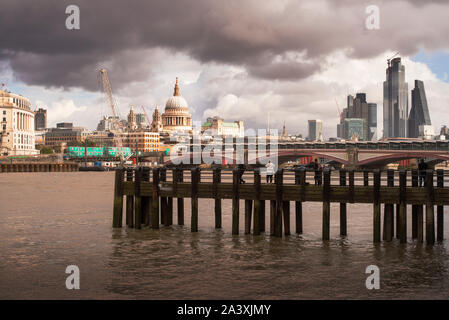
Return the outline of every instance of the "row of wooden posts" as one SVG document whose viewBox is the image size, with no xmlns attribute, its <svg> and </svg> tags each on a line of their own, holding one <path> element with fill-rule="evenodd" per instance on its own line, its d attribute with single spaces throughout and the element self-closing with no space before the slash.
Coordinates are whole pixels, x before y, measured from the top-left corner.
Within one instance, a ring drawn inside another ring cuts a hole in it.
<svg viewBox="0 0 449 320">
<path fill-rule="evenodd" d="M 392 241 L 395 235 L 404 244 L 407 240 L 407 204 L 412 204 L 412 238 L 420 242 L 424 241 L 424 223 L 426 244 L 435 244 L 434 206 L 437 205 L 437 241 L 443 241 L 444 217 L 443 205 L 449 205 L 449 188 L 444 188 L 444 170 L 437 170 L 437 188 L 434 187 L 434 170 L 425 171 L 425 187 L 418 188 L 418 173 L 415 169 L 411 173 L 411 186 L 407 186 L 407 171 L 399 171 L 399 186 L 394 185 L 394 170 L 386 171 L 387 185 L 381 187 L 381 170 L 363 171 L 363 186 L 355 186 L 354 171 L 339 170 L 339 186 L 331 185 L 331 171 L 327 170 L 322 171 L 322 185 L 317 186 L 306 183 L 306 170 L 294 170 L 294 185 L 283 184 L 284 172 L 281 168 L 275 174 L 275 184 L 262 184 L 259 170 L 254 170 L 254 184 L 241 184 L 239 169 L 232 170 L 232 183 L 222 183 L 221 168 L 214 168 L 212 183 L 201 183 L 201 171 L 198 167 L 191 169 L 191 181 L 187 183 L 183 180 L 184 170 L 178 168 L 172 169 L 174 180 L 170 183 L 166 181 L 167 168 L 153 168 L 142 167 L 134 169 L 117 169 L 115 179 L 113 219 L 113 227 L 122 227 L 123 205 L 123 198 L 126 198 L 126 223 L 128 227 L 140 229 L 144 225 L 157 230 L 161 224 L 168 226 L 173 225 L 173 198 L 177 198 L 177 225 L 184 225 L 184 198 L 191 198 L 191 232 L 198 232 L 198 198 L 214 198 L 215 228 L 222 228 L 222 199 L 232 199 L 232 235 L 239 235 L 240 198 L 245 200 L 244 215 L 244 224 L 245 235 L 252 231 L 255 236 L 265 231 L 265 201 L 269 201 L 270 211 L 270 235 L 277 237 L 290 234 L 290 201 L 295 201 L 295 232 L 300 235 L 303 231 L 303 201 L 322 201 L 322 240 L 330 240 L 330 228 L 331 202 L 340 202 L 340 236 L 347 236 L 347 203 L 373 203 L 373 242 Z M 381 232 L 381 203 L 384 203 L 383 236 Z M 372 174 L 372 186 L 368 183 Z"/>
<path fill-rule="evenodd" d="M 77 163 L 42 163 L 37 162 L 33 163 L 23 163 L 17 162 L 19 163 L 0 163 L 0 173 L 3 172 L 67 172 L 78 171 L 79 167 Z"/>
</svg>

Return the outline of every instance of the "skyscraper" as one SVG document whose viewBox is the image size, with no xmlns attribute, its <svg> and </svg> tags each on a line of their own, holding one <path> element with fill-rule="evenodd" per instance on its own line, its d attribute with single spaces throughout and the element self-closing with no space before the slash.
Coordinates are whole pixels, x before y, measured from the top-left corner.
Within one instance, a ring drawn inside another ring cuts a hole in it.
<svg viewBox="0 0 449 320">
<path fill-rule="evenodd" d="M 35 124 L 35 130 L 44 130 L 47 126 L 47 110 L 40 108 L 36 111 L 35 112 L 35 116 L 34 120 Z"/>
<path fill-rule="evenodd" d="M 384 137 L 388 138 L 391 137 L 407 137 L 408 129 L 407 131 L 408 120 L 407 122 L 408 114 L 408 85 L 405 81 L 405 68 L 401 62 L 401 58 L 394 58 L 391 62 L 386 70 L 386 80 L 384 84 L 383 122 L 384 132 Z"/>
<path fill-rule="evenodd" d="M 323 139 L 323 124 L 322 120 L 316 119 L 318 120 L 308 120 L 308 140 L 311 141 L 322 141 Z"/>
<path fill-rule="evenodd" d="M 347 100 L 347 108 L 344 109 L 341 115 L 340 123 L 337 127 L 337 136 L 344 139 L 352 139 L 354 135 L 350 131 L 346 126 L 349 124 L 353 127 L 353 124 L 362 125 L 362 133 L 358 132 L 357 136 L 359 140 L 372 140 L 377 129 L 377 104 L 367 102 L 365 93 L 357 93 L 355 99 L 352 95 L 348 95 Z M 346 122 L 345 119 L 351 119 L 351 122 Z M 354 121 L 358 119 L 359 121 Z"/>
<path fill-rule="evenodd" d="M 427 103 L 426 95 L 423 81 L 415 80 L 415 86 L 412 92 L 412 106 L 410 112 L 408 123 L 409 134 L 408 136 L 412 138 L 416 138 L 420 136 L 419 131 L 419 126 L 431 126 L 431 121 Z"/>
</svg>

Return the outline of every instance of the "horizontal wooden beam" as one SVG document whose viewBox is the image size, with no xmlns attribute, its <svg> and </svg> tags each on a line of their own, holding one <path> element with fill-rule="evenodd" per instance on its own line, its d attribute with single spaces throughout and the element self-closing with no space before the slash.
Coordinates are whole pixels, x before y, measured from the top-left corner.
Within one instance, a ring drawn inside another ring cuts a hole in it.
<svg viewBox="0 0 449 320">
<path fill-rule="evenodd" d="M 335 202 L 374 203 L 374 186 L 330 186 L 329 197 L 329 202 Z M 287 201 L 323 202 L 323 186 L 307 185 L 284 185 L 282 187 L 282 200 Z M 217 198 L 222 199 L 232 199 L 233 195 L 233 187 L 232 183 L 221 183 L 214 188 L 214 183 L 200 182 L 198 185 L 198 198 L 213 199 Z M 255 200 L 276 200 L 276 186 L 273 184 L 262 184 L 260 187 L 260 195 L 256 194 L 254 185 L 249 183 L 240 185 L 238 190 L 240 199 Z M 164 197 L 191 198 L 191 184 L 183 182 L 177 184 L 175 189 L 172 182 L 163 182 L 160 186 L 160 196 Z M 406 204 L 417 205 L 426 203 L 427 196 L 427 192 L 425 188 L 413 187 L 406 187 L 404 198 Z M 381 186 L 379 192 L 379 203 L 400 203 L 400 187 L 393 187 Z M 435 188 L 434 193 L 434 205 L 449 205 L 449 188 Z M 141 196 L 151 196 L 153 188 L 152 182 L 141 182 Z M 124 195 L 134 195 L 134 182 L 125 181 L 124 184 Z M 353 194 L 349 191 L 353 190 Z"/>
</svg>

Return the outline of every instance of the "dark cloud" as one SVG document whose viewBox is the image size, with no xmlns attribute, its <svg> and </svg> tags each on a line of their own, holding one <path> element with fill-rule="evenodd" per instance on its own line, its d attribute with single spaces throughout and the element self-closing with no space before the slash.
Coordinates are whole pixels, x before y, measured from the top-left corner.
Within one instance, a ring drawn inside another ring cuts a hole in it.
<svg viewBox="0 0 449 320">
<path fill-rule="evenodd" d="M 401 50 L 401 54 L 412 54 L 421 48 L 436 49 L 449 47 L 447 34 L 448 26 L 447 18 L 448 7 L 442 7 L 447 1 L 389 1 L 372 1 L 368 3 L 353 0 L 337 1 L 264 1 L 180 0 L 176 1 L 146 0 L 38 0 L 2 0 L 0 12 L 0 60 L 8 61 L 17 78 L 29 84 L 62 87 L 82 87 L 92 91 L 98 88 L 95 70 L 101 65 L 106 65 L 113 70 L 118 84 L 144 80 L 151 75 L 152 67 L 161 60 L 137 55 L 145 49 L 162 48 L 176 52 L 180 51 L 203 63 L 214 62 L 245 67 L 249 74 L 257 78 L 288 80 L 305 78 L 321 69 L 321 59 L 332 51 L 351 47 L 353 56 L 360 58 L 372 57 L 388 49 Z M 379 3 L 381 11 L 381 30 L 368 32 L 364 27 L 366 5 Z M 81 31 L 70 31 L 65 28 L 65 7 L 71 4 L 77 4 L 81 10 Z M 286 59 L 281 58 L 288 52 L 304 52 L 304 60 Z"/>
</svg>

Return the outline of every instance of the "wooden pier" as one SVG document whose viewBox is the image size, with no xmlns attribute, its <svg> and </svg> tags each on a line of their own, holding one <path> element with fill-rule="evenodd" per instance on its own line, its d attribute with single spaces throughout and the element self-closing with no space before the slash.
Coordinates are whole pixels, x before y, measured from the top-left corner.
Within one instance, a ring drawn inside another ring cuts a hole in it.
<svg viewBox="0 0 449 320">
<path fill-rule="evenodd" d="M 25 163 L 20 162 L 16 163 L 0 163 L 0 173 L 5 172 L 70 172 L 79 170 L 79 164 L 74 162 L 68 163 L 47 163 L 35 162 Z"/>
<path fill-rule="evenodd" d="M 266 201 L 269 201 L 270 235 L 277 237 L 291 234 L 290 200 L 295 203 L 295 232 L 300 235 L 303 231 L 302 217 L 303 213 L 302 206 L 303 202 L 322 202 L 322 238 L 325 242 L 330 239 L 330 229 L 331 203 L 339 203 L 340 227 L 340 236 L 344 237 L 348 235 L 347 222 L 347 203 L 372 204 L 372 222 L 373 242 L 392 241 L 396 232 L 396 238 L 402 243 L 407 242 L 407 206 L 410 205 L 412 210 L 412 238 L 419 242 L 425 242 L 430 245 L 443 240 L 444 206 L 449 204 L 449 188 L 444 187 L 444 170 L 427 170 L 424 177 L 425 183 L 423 187 L 418 187 L 418 174 L 417 170 L 407 171 L 380 170 L 364 171 L 322 171 L 315 177 L 315 172 L 307 172 L 303 169 L 287 170 L 277 170 L 273 184 L 268 184 L 263 181 L 258 169 L 246 172 L 244 176 L 246 183 L 241 183 L 238 169 L 230 170 L 193 168 L 189 170 L 177 168 L 173 169 L 140 167 L 135 169 L 118 169 L 115 173 L 113 228 L 121 228 L 123 221 L 123 199 L 126 198 L 126 223 L 128 227 L 140 229 L 144 226 L 157 229 L 162 225 L 167 226 L 173 225 L 173 198 L 177 198 L 177 221 L 179 225 L 184 225 L 184 198 L 191 198 L 191 232 L 198 232 L 198 199 L 214 199 L 215 228 L 222 228 L 222 211 L 221 200 L 226 199 L 232 200 L 232 235 L 238 235 L 240 230 L 239 226 L 240 214 L 244 214 L 244 233 L 258 235 L 265 231 Z M 434 206 L 437 206 L 436 229 L 437 233 L 436 238 Z M 244 200 L 244 210 L 240 211 L 240 200 Z M 315 185 L 314 178 L 320 182 Z"/>
</svg>

